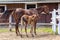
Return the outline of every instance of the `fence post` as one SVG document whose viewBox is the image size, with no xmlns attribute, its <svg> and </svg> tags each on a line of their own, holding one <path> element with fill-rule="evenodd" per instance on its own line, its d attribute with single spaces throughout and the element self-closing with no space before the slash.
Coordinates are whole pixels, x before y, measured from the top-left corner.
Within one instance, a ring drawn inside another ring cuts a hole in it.
<svg viewBox="0 0 60 40">
<path fill-rule="evenodd" d="M 53 22 L 52 26 L 52 30 L 56 33 L 56 10 L 54 9 L 52 13 L 52 22 Z"/>
<path fill-rule="evenodd" d="M 10 14 L 9 21 L 9 31 L 13 30 L 12 29 L 11 22 L 12 24 L 12 16 Z"/>
<path fill-rule="evenodd" d="M 58 34 L 60 34 L 60 9 L 58 9 L 58 17 L 57 18 L 59 22 L 58 25 Z"/>
</svg>

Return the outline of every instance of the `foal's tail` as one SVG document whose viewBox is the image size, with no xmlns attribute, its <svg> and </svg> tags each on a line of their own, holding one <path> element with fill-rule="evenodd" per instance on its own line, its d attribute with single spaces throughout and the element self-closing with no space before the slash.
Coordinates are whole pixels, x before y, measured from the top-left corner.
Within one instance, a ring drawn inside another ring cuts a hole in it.
<svg viewBox="0 0 60 40">
<path fill-rule="evenodd" d="M 23 26 L 24 25 L 23 16 L 21 18 L 21 25 Z"/>
<path fill-rule="evenodd" d="M 21 18 L 21 22 L 20 20 L 21 24 L 21 32 L 22 34 L 22 29 L 24 25 L 23 16 Z"/>
</svg>

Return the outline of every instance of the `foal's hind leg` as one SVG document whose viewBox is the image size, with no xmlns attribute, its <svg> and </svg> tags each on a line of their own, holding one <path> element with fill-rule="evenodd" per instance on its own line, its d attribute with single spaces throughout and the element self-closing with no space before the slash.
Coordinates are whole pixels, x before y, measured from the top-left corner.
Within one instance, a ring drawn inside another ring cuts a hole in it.
<svg viewBox="0 0 60 40">
<path fill-rule="evenodd" d="M 28 38 L 27 31 L 27 23 L 25 23 L 25 29 L 26 35 Z"/>
<path fill-rule="evenodd" d="M 15 25 L 16 34 L 18 37 L 18 24 Z"/>
<path fill-rule="evenodd" d="M 22 24 L 20 28 L 22 28 L 20 29 L 21 35 L 22 38 L 22 31 L 23 27 L 22 29 L 23 26 Z"/>
</svg>

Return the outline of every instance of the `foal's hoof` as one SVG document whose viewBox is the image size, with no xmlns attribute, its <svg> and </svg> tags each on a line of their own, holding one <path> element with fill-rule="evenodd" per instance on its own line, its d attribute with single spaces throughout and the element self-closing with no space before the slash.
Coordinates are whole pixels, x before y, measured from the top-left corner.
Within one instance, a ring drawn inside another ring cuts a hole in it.
<svg viewBox="0 0 60 40">
<path fill-rule="evenodd" d="M 32 36 L 33 37 L 34 37 L 33 33 Z"/>
<path fill-rule="evenodd" d="M 8 30 L 11 32 L 12 32 L 12 29 Z"/>
<path fill-rule="evenodd" d="M 20 36 L 18 34 L 15 36 Z"/>
<path fill-rule="evenodd" d="M 36 33 L 33 34 L 38 35 Z"/>
<path fill-rule="evenodd" d="M 27 37 L 29 36 L 27 35 L 26 35 Z"/>
<path fill-rule="evenodd" d="M 22 35 L 20 34 L 15 36 L 20 36 L 22 39 Z"/>
<path fill-rule="evenodd" d="M 22 39 L 22 35 L 20 35 L 21 37 Z"/>
</svg>

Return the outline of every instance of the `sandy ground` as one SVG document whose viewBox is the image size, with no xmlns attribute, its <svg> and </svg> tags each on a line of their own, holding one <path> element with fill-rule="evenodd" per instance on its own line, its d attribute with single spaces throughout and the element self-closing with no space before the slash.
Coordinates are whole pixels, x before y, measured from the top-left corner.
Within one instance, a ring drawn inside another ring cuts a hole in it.
<svg viewBox="0 0 60 40">
<path fill-rule="evenodd" d="M 54 35 L 49 33 L 45 33 L 41 32 L 42 33 L 36 33 L 38 34 L 34 37 L 30 36 L 32 35 L 28 33 L 29 38 L 28 36 L 27 38 L 24 32 L 23 34 L 23 38 L 19 37 L 21 36 L 17 36 L 16 37 L 15 32 L 3 32 L 5 33 L 0 33 L 0 40 L 60 40 L 60 35 Z"/>
</svg>

